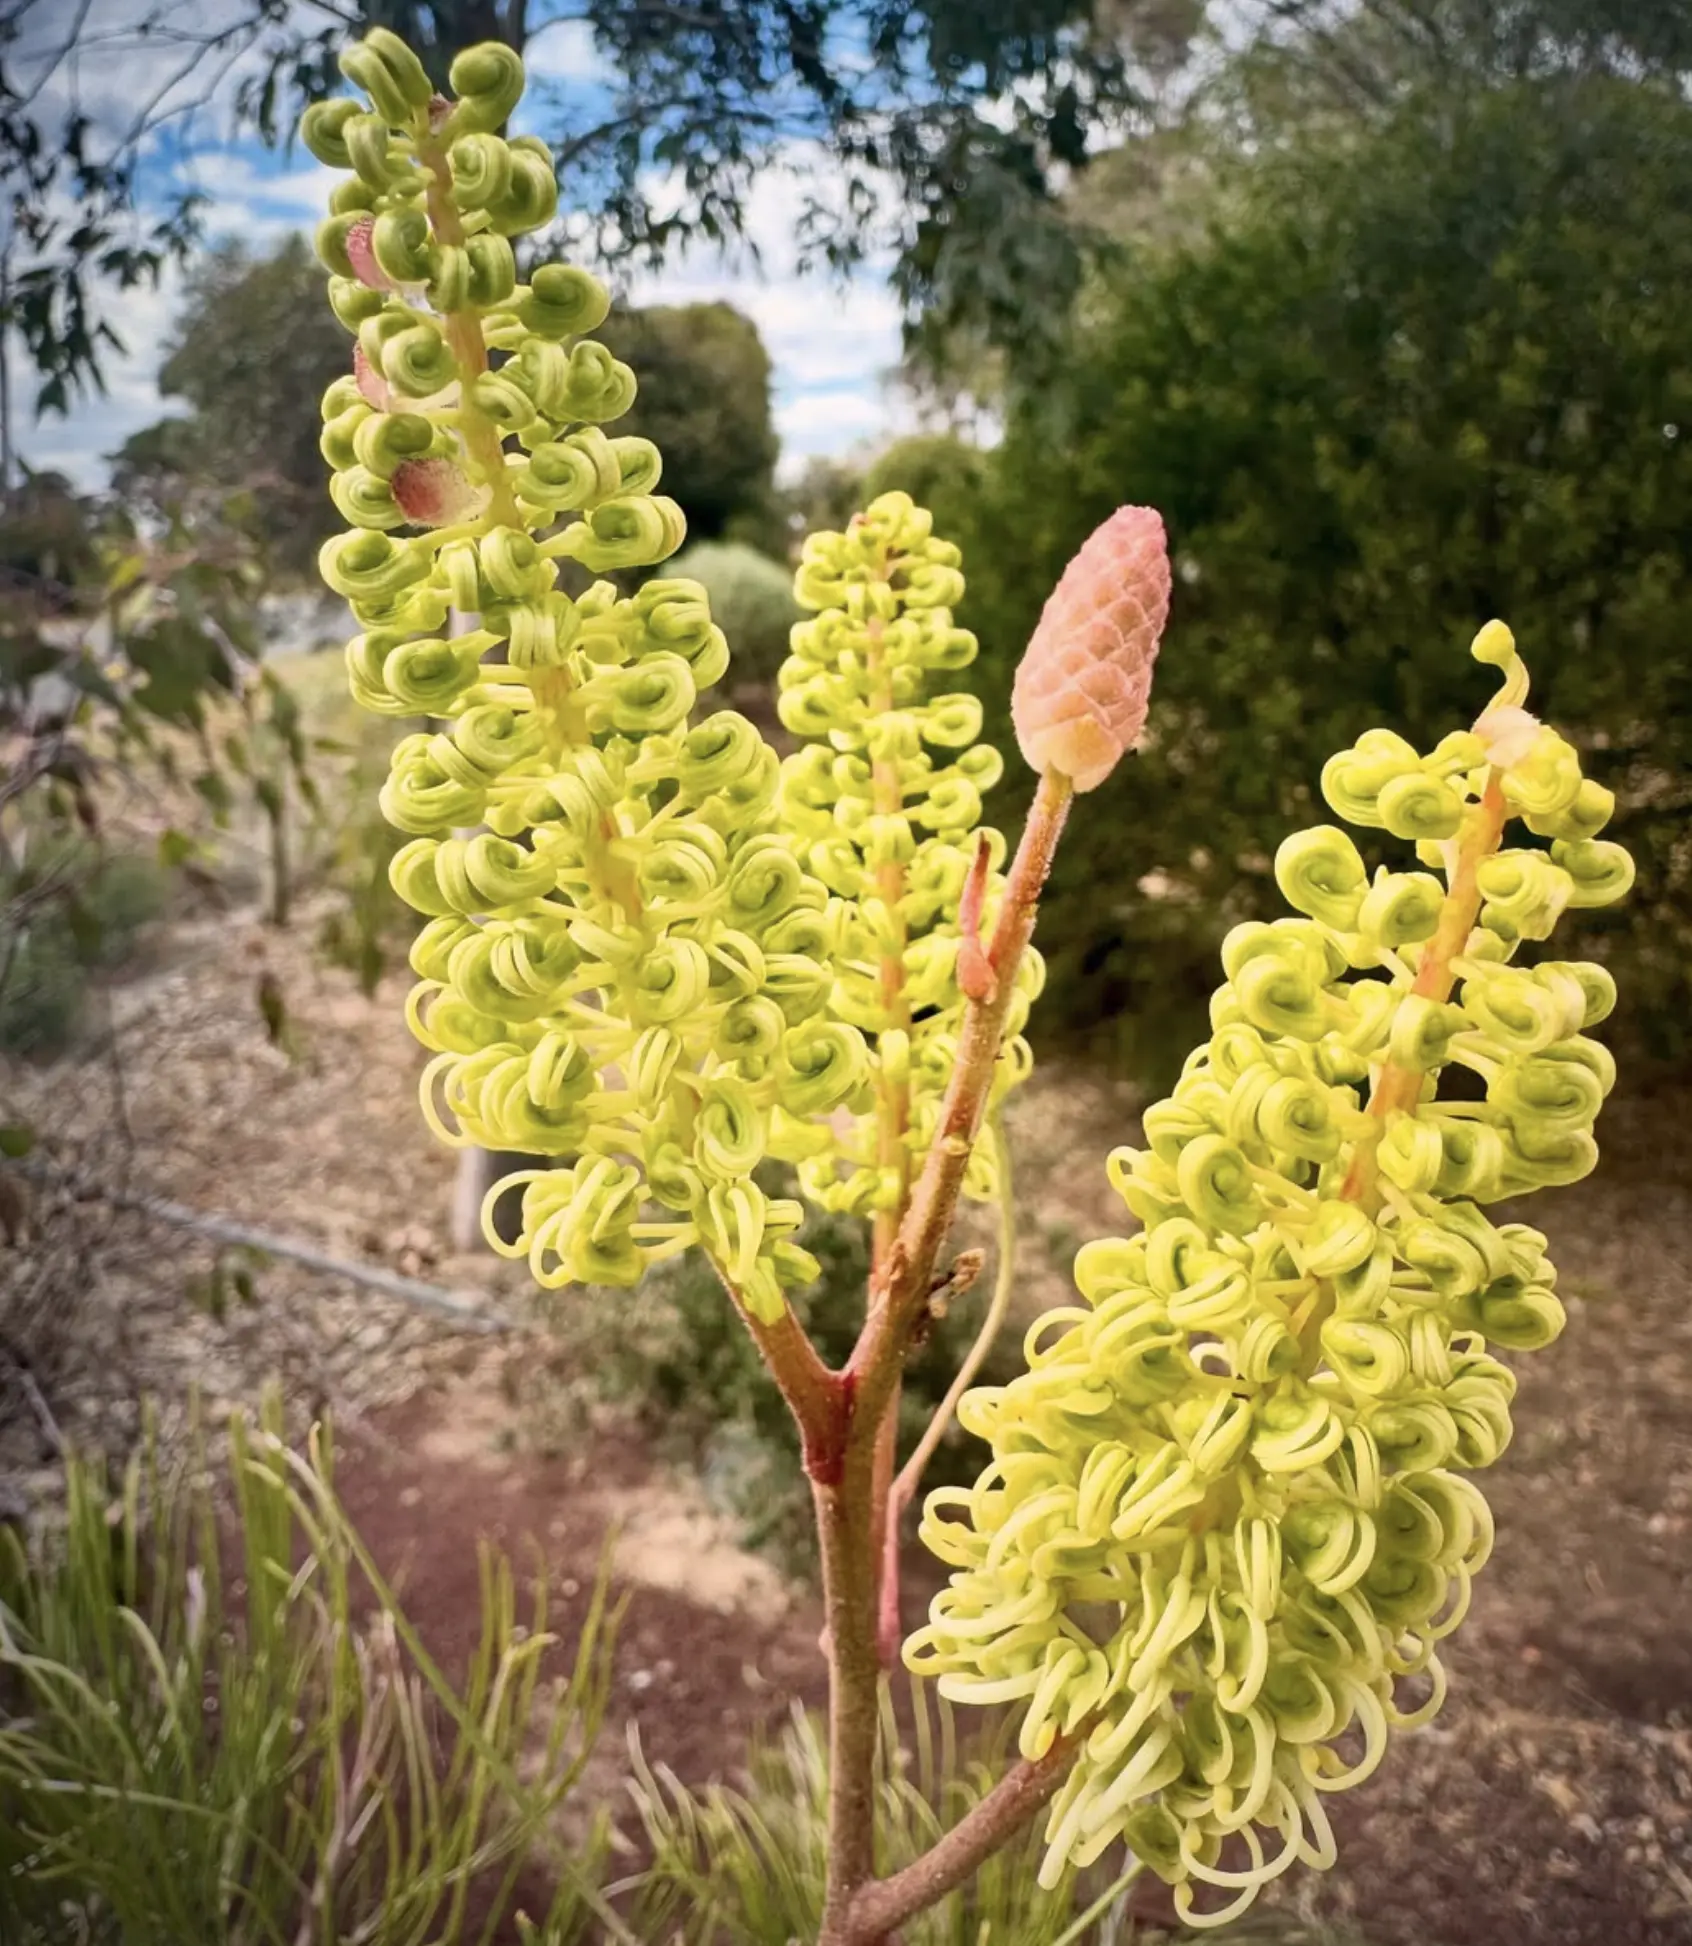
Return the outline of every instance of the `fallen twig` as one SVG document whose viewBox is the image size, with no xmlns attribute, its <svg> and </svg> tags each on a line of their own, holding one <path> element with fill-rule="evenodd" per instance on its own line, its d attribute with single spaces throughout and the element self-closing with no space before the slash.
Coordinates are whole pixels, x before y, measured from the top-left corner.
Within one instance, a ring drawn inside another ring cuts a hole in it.
<svg viewBox="0 0 1692 1946">
<path fill-rule="evenodd" d="M 164 1198 L 114 1187 L 33 1159 L 9 1165 L 31 1178 L 60 1187 L 82 1199 L 100 1201 L 117 1208 L 131 1210 L 226 1245 L 292 1261 L 324 1275 L 345 1279 L 451 1320 L 460 1330 L 481 1334 L 507 1333 L 521 1329 L 513 1320 L 468 1293 L 457 1292 L 372 1265 L 333 1256 L 311 1244 L 252 1227 L 218 1215 L 199 1212 Z"/>
<path fill-rule="evenodd" d="M 0 1338 L 0 1358 L 4 1359 L 38 1424 L 44 1443 L 54 1457 L 62 1456 L 65 1449 L 64 1436 L 26 1357 L 6 1340 Z"/>
</svg>

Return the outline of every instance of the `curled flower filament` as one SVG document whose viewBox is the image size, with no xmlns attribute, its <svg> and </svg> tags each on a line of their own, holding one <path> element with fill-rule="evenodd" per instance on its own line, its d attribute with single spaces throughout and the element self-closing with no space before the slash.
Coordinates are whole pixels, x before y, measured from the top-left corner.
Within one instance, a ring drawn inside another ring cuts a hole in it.
<svg viewBox="0 0 1692 1946">
<path fill-rule="evenodd" d="M 1117 1151 L 1110 1176 L 1144 1230 L 1085 1245 L 1075 1267 L 1082 1304 L 1047 1314 L 1029 1331 L 1023 1376 L 966 1396 L 959 1415 L 994 1454 L 975 1487 L 931 1495 L 922 1534 L 953 1573 L 905 1655 L 954 1699 L 1022 1704 L 1021 1749 L 1036 1759 L 1062 1734 L 1082 1741 L 1046 1826 L 1048 1883 L 1120 1840 L 1174 1886 L 1178 1910 L 1195 1926 L 1225 1922 L 1290 1866 L 1334 1861 L 1324 1798 L 1371 1775 L 1393 1733 L 1430 1720 L 1446 1689 L 1437 1645 L 1459 1625 L 1493 1538 L 1488 1506 L 1472 1479 L 1509 1441 L 1514 1378 L 1494 1352 L 1547 1345 L 1565 1321 L 1542 1235 L 1521 1223 L 1494 1224 L 1487 1205 L 1584 1174 L 1596 1158 L 1591 1126 L 1615 1076 L 1611 1057 L 1588 1033 L 1615 1003 L 1602 967 L 1517 959 L 1571 904 L 1621 895 L 1632 876 L 1626 853 L 1596 837 L 1609 797 L 1582 778 L 1574 749 L 1525 713 L 1526 676 L 1507 630 L 1491 623 L 1473 649 L 1505 674 L 1492 710 L 1426 757 L 1391 732 L 1371 731 L 1325 767 L 1322 789 L 1338 816 L 1415 845 L 1422 872 L 1368 866 L 1344 830 L 1324 825 L 1285 840 L 1276 879 L 1300 917 L 1236 928 L 1224 943 L 1211 1040 L 1192 1054 L 1172 1095 L 1145 1113 L 1146 1149 Z M 1512 816 L 1550 847 L 1500 847 Z M 1441 1078 L 1466 1066 L 1481 1086 L 1442 1098 Z"/>
</svg>

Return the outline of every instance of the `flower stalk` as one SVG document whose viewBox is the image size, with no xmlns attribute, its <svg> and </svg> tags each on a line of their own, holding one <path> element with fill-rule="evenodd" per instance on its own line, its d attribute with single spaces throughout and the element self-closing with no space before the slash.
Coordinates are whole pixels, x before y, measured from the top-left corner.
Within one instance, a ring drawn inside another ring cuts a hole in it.
<svg viewBox="0 0 1692 1946">
<path fill-rule="evenodd" d="M 521 60 L 497 44 L 461 54 L 443 101 L 404 42 L 376 29 L 341 64 L 367 96 L 309 110 L 304 139 L 322 161 L 349 171 L 317 240 L 354 353 L 324 402 L 323 448 L 349 529 L 323 549 L 323 575 L 357 617 L 348 680 L 366 707 L 444 725 L 399 742 L 381 803 L 406 836 L 394 886 L 422 915 L 407 1019 L 428 1053 L 422 1112 L 445 1141 L 541 1158 L 493 1191 L 520 1193 L 517 1238 L 489 1237 L 546 1285 L 626 1286 L 689 1247 L 709 1258 L 792 1411 L 815 1504 L 827 1622 L 831 1776 L 823 1946 L 882 1946 L 1045 1807 L 1047 1884 L 1123 1842 L 1196 1926 L 1229 1918 L 1291 1864 L 1333 1862 L 1324 1797 L 1361 1780 L 1444 1695 L 1437 1645 L 1459 1624 L 1493 1530 L 1472 1480 L 1508 1440 L 1514 1377 L 1492 1351 L 1545 1345 L 1564 1322 L 1542 1236 L 1481 1206 L 1586 1173 L 1614 1062 L 1587 1033 L 1615 1001 L 1602 967 L 1513 960 L 1574 908 L 1620 897 L 1633 867 L 1600 832 L 1613 805 L 1565 742 L 1526 713 L 1527 675 L 1502 624 L 1481 630 L 1472 653 L 1504 674 L 1489 710 L 1428 753 L 1372 730 L 1322 774 L 1336 815 L 1414 847 L 1421 872 L 1368 866 L 1345 831 L 1324 825 L 1282 844 L 1275 877 L 1298 916 L 1229 933 L 1209 1039 L 1110 1173 L 1143 1232 L 1089 1243 L 1076 1262 L 1080 1303 L 1040 1319 L 1010 1386 L 971 1387 L 1013 1293 L 1012 1190 L 999 1110 L 1031 1064 L 1023 1029 L 1043 976 L 1032 936 L 1069 814 L 1140 741 L 1173 578 L 1160 516 L 1123 507 L 1086 542 L 1050 597 L 1015 679 L 1012 727 L 1040 783 L 1013 859 L 981 803 L 1003 770 L 975 697 L 936 686 L 973 659 L 957 549 L 899 492 L 804 546 L 778 711 L 799 747 L 782 759 L 743 716 L 695 711 L 729 656 L 697 583 L 574 579 L 659 568 L 683 539 L 652 442 L 610 435 L 637 382 L 591 335 L 609 304 L 593 278 L 551 263 L 520 284 L 510 240 L 549 221 L 558 189 L 544 144 L 502 136 L 524 86 Z M 903 1653 L 952 1700 L 1021 1705 L 1020 1764 L 926 1856 L 883 1883 L 874 1878 L 879 1689 L 899 1642 L 899 1520 L 951 1415 L 994 1450 L 976 1487 L 930 1495 L 921 1537 L 955 1572 Z M 1001 1207 L 999 1276 L 976 1347 L 902 1474 L 894 1447 L 903 1364 L 956 1267 L 944 1255 L 964 1196 Z M 861 1334 L 841 1369 L 826 1366 L 790 1301 L 820 1270 L 797 1240 L 805 1206 L 865 1220 L 875 1241 Z M 1486 1099 L 1439 1097 L 1451 1062 L 1480 1077 Z M 790 1169 L 804 1198 L 769 1193 L 767 1163 Z M 1549 846 L 1502 846 L 1511 817 Z M 454 609 L 480 626 L 443 636 Z"/>
</svg>

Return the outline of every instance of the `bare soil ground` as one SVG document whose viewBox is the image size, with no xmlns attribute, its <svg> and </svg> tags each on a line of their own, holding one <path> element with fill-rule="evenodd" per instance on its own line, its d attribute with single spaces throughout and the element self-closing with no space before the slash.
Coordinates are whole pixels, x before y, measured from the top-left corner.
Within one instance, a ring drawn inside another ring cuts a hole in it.
<svg viewBox="0 0 1692 1946">
<path fill-rule="evenodd" d="M 1533 1206 L 1562 1268 L 1571 1328 L 1551 1350 L 1522 1360 L 1517 1443 L 1488 1481 L 1500 1542 L 1450 1654 L 1451 1700 L 1435 1727 L 1400 1742 L 1379 1777 L 1345 1803 L 1339 1868 L 1279 1888 L 1288 1918 L 1354 1925 L 1377 1946 L 1692 1946 L 1692 1272 L 1692 1129 L 1687 1096 L 1623 1097 L 1609 1110 L 1598 1176 Z M 343 1432 L 343 1489 L 382 1561 L 399 1572 L 426 1640 L 449 1662 L 467 1646 L 476 1618 L 475 1541 L 542 1548 L 566 1634 L 611 1539 L 630 1608 L 620 1638 L 603 1788 L 615 1794 L 622 1729 L 636 1721 L 647 1750 L 693 1781 L 733 1771 L 750 1725 L 822 1692 L 814 1598 L 741 1549 L 695 1483 L 661 1468 L 631 1429 L 592 1409 L 539 1450 L 518 1407 L 544 1362 L 569 1367 L 568 1307 L 547 1338 L 473 1337 L 371 1292 L 275 1261 L 257 1271 L 257 1300 L 216 1317 L 183 1301 L 217 1253 L 194 1235 L 36 1181 L 0 1231 L 0 1315 L 27 1320 L 37 1339 L 22 1345 L 64 1438 L 119 1447 L 133 1436 L 142 1389 L 178 1422 L 193 1385 L 223 1411 L 279 1374 L 300 1416 L 333 1404 Z M 286 937 L 227 914 L 174 930 L 145 969 L 109 991 L 97 1044 L 47 1070 L 0 1066 L 0 1115 L 53 1131 L 52 1156 L 87 1185 L 144 1190 L 467 1292 L 519 1319 L 533 1318 L 520 1267 L 451 1255 L 445 1232 L 453 1159 L 430 1139 L 414 1104 L 420 1058 L 400 1019 L 403 974 L 366 1001 L 347 976 L 312 959 L 309 917 Z M 1127 1221 L 1102 1175 L 1105 1152 L 1136 1133 L 1128 1091 L 1055 1067 L 1031 1083 L 1012 1113 L 1023 1224 L 1019 1300 L 1026 1314 L 1062 1296 L 1075 1244 Z M 51 1432 L 0 1358 L 0 1493 L 27 1500 L 52 1493 Z M 287 1000 L 286 1047 L 267 1041 L 256 993 L 267 968 Z"/>
</svg>

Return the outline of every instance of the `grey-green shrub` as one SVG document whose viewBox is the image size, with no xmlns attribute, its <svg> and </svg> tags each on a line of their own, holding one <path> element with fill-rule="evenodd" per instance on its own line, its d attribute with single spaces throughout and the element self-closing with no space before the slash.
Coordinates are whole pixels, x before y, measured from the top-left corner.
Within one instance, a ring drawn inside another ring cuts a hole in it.
<svg viewBox="0 0 1692 1946">
<path fill-rule="evenodd" d="M 142 930 L 162 915 L 169 896 L 169 875 L 154 859 L 137 853 L 102 852 L 90 842 L 60 841 L 30 860 L 27 874 L 0 875 L 0 1051 L 43 1060 L 60 1053 L 74 1039 L 85 1009 L 90 974 L 121 965 L 133 953 Z"/>
</svg>

